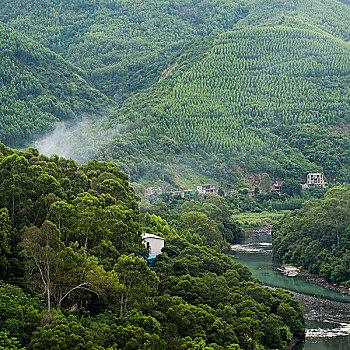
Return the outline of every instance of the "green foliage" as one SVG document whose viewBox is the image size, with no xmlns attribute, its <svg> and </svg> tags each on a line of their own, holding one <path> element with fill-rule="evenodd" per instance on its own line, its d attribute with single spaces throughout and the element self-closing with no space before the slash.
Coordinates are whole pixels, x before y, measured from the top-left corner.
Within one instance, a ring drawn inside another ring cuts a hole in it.
<svg viewBox="0 0 350 350">
<path fill-rule="evenodd" d="M 55 121 L 71 119 L 82 111 L 93 111 L 107 104 L 113 109 L 114 104 L 87 84 L 84 77 L 94 86 L 122 103 L 107 127 L 115 131 L 117 122 L 122 132 L 106 149 L 95 144 L 82 154 L 98 153 L 101 159 L 114 160 L 136 181 L 153 182 L 158 179 L 173 185 L 179 185 L 186 181 L 214 179 L 228 185 L 239 184 L 244 173 L 267 174 L 273 179 L 295 178 L 301 181 L 309 171 L 324 171 L 328 178 L 348 181 L 350 177 L 348 153 L 340 145 L 350 143 L 346 124 L 349 120 L 349 61 L 349 6 L 333 0 L 317 2 L 302 0 L 295 3 L 254 0 L 247 2 L 227 0 L 190 0 L 180 1 L 158 0 L 151 2 L 123 0 L 82 1 L 76 0 L 59 4 L 55 1 L 38 1 L 33 4 L 5 0 L 0 6 L 1 38 L 3 43 L 1 77 L 2 81 L 1 140 L 9 144 L 21 143 L 51 129 Z M 308 136 L 303 138 L 304 128 Z M 20 34 L 8 28 L 19 30 Z"/>
<path fill-rule="evenodd" d="M 10 240 L 11 232 L 11 223 L 8 214 L 8 210 L 6 209 L 0 209 L 0 268 L 1 266 L 0 272 L 1 270 L 0 275 L 1 277 L 5 277 L 9 267 Z"/>
<path fill-rule="evenodd" d="M 25 5 L 20 2 L 5 1 L 0 8 L 0 20 L 31 37 L 88 72 L 90 80 L 100 89 L 110 95 L 121 99 L 130 92 L 143 88 L 158 80 L 160 76 L 165 77 L 172 71 L 167 65 L 167 58 L 180 49 L 185 43 L 201 37 L 232 28 L 245 12 L 244 6 L 238 1 L 217 0 L 213 2 L 202 0 L 187 1 L 175 0 L 159 0 L 152 2 L 123 0 L 111 1 L 107 0 L 83 2 L 74 0 L 67 3 L 63 3 L 59 6 L 54 2 L 49 3 L 41 1 L 33 5 Z M 23 23 L 24 18 L 29 22 L 30 26 Z"/>
<path fill-rule="evenodd" d="M 137 257 L 133 255 L 122 255 L 118 260 L 114 267 L 114 270 L 117 274 L 122 287 L 120 294 L 120 300 L 119 305 L 120 313 L 120 317 L 122 317 L 130 307 L 136 307 L 143 302 L 145 297 L 151 296 L 155 294 L 157 289 L 158 280 L 155 273 L 148 268 L 145 259 Z"/>
<path fill-rule="evenodd" d="M 53 130 L 55 122 L 76 118 L 78 113 L 89 112 L 96 112 L 107 104 L 107 98 L 88 84 L 84 79 L 80 70 L 64 60 L 56 54 L 20 34 L 1 24 L 0 29 L 0 81 L 1 85 L 0 94 L 0 140 L 7 145 L 22 145 L 40 136 L 45 132 Z"/>
<path fill-rule="evenodd" d="M 349 149 L 350 145 L 349 131 L 348 124 L 343 124 L 329 128 L 322 126 L 308 124 L 304 125 L 282 126 L 276 128 L 275 133 L 288 142 L 292 147 L 300 149 L 308 160 L 317 164 L 322 164 L 325 173 L 330 182 L 336 181 L 349 183 L 350 179 L 348 165 L 350 161 Z"/>
<path fill-rule="evenodd" d="M 67 299 L 73 297 L 77 292 L 86 291 L 97 294 L 105 293 L 109 290 L 115 292 L 119 286 L 118 277 L 113 271 L 107 272 L 104 269 L 98 262 L 97 258 L 93 256 L 88 256 L 87 252 L 85 248 L 78 249 L 78 244 L 73 244 L 69 247 L 65 247 L 64 243 L 60 238 L 60 233 L 54 224 L 47 220 L 43 224 L 40 229 L 35 226 L 25 230 L 22 236 L 22 242 L 20 243 L 21 253 L 27 260 L 27 270 L 30 271 L 30 280 L 33 290 L 40 295 L 45 295 L 49 312 L 50 311 L 54 300 L 56 306 L 61 307 L 63 302 Z"/>
<path fill-rule="evenodd" d="M 2 283 L 0 285 L 0 326 L 1 330 L 0 337 L 0 346 L 4 349 L 20 349 L 22 344 L 27 344 L 30 340 L 32 333 L 40 323 L 40 312 L 43 306 L 39 300 L 32 298 L 24 293 L 20 288 Z"/>
<path fill-rule="evenodd" d="M 290 196 L 301 196 L 302 189 L 301 185 L 298 181 L 291 179 L 287 179 L 283 182 L 282 187 L 282 193 L 284 193 Z"/>
<path fill-rule="evenodd" d="M 265 173 L 261 174 L 260 185 L 263 191 L 265 192 L 269 192 L 271 188 L 272 182 L 269 175 Z"/>
<path fill-rule="evenodd" d="M 232 258 L 222 253 L 228 247 L 224 238 L 236 239 L 242 232 L 241 226 L 231 219 L 232 210 L 226 199 L 218 196 L 209 196 L 200 201 L 175 200 L 168 196 L 168 205 L 159 200 L 150 208 L 164 214 L 171 224 L 163 218 L 150 212 L 140 217 L 136 194 L 128 183 L 128 177 L 114 164 L 96 161 L 78 166 L 74 161 L 56 157 L 48 158 L 31 149 L 24 152 L 11 150 L 0 145 L 0 201 L 5 208 L 0 211 L 0 233 L 4 239 L 0 249 L 12 259 L 25 260 L 26 276 L 18 270 L 15 276 L 24 286 L 45 299 L 45 303 L 27 296 L 17 287 L 0 283 L 0 344 L 13 349 L 85 349 L 102 350 L 106 349 L 155 350 L 202 349 L 213 350 L 282 347 L 290 340 L 291 335 L 304 331 L 302 311 L 289 293 L 277 290 L 273 291 L 254 281 L 248 268 L 234 262 Z M 165 252 L 154 259 L 151 270 L 142 256 L 146 251 L 141 241 L 141 226 L 163 235 L 166 239 Z M 268 329 L 272 325 L 278 325 L 276 330 Z M 201 245 L 189 243 L 185 237 L 192 241 Z"/>
<path fill-rule="evenodd" d="M 20 343 L 13 337 L 9 338 L 9 336 L 7 332 L 1 331 L 0 334 L 0 349 L 3 350 L 24 350 L 24 348 L 20 348 Z"/>
<path fill-rule="evenodd" d="M 53 323 L 48 324 L 43 327 L 38 329 L 34 334 L 29 345 L 29 349 L 38 350 L 52 349 L 63 350 L 67 350 L 72 349 L 76 350 L 81 349 L 89 349 L 93 350 L 104 349 L 95 345 L 92 336 L 88 330 L 80 324 L 74 321 L 59 315 L 57 315 Z"/>
<path fill-rule="evenodd" d="M 128 182 L 128 177 L 114 164 L 94 161 L 78 166 L 74 161 L 56 157 L 49 158 L 39 154 L 36 149 L 30 149 L 25 152 L 14 151 L 4 147 L 0 155 L 0 202 L 6 209 L 1 211 L 1 234 L 5 236 L 2 244 L 6 245 L 6 237 L 10 238 L 10 248 L 13 259 L 18 259 L 17 244 L 21 241 L 21 237 L 15 232 L 20 232 L 24 226 L 33 226 L 40 227 L 48 218 L 56 227 L 59 241 L 67 247 L 72 243 L 77 242 L 85 249 L 100 259 L 105 268 L 111 269 L 120 255 L 127 253 L 138 253 L 143 251 L 140 232 L 139 211 L 137 203 L 137 197 Z M 5 213 L 9 212 L 13 234 L 9 235 L 9 220 Z M 29 228 L 35 231 L 34 237 L 38 235 L 38 229 Z"/>
<path fill-rule="evenodd" d="M 197 47 L 190 46 L 175 59 L 179 67 L 168 78 L 134 98 L 126 101 L 112 120 L 118 122 L 127 120 L 129 125 L 117 139 L 101 152 L 101 157 L 109 160 L 111 156 L 136 180 L 151 180 L 150 171 L 158 178 L 173 183 L 175 179 L 160 177 L 162 167 L 167 172 L 176 167 L 176 172 L 188 177 L 190 167 L 192 179 L 202 174 L 228 184 L 237 183 L 242 174 L 240 169 L 253 173 L 265 173 L 275 179 L 293 178 L 301 182 L 309 171 L 322 171 L 321 165 L 330 170 L 328 158 L 311 157 L 303 147 L 296 148 L 292 138 L 288 138 L 279 131 L 280 126 L 299 126 L 314 124 L 317 131 L 327 129 L 332 125 L 349 122 L 349 94 L 348 90 L 349 62 L 349 48 L 348 44 L 314 29 L 290 28 L 286 26 L 269 27 L 250 27 L 221 34 Z M 200 52 L 196 61 L 192 60 L 195 49 Z M 268 181 L 262 182 L 268 191 Z M 341 169 L 342 174 L 346 174 L 346 169 Z M 341 161 L 345 168 L 346 159 Z"/>
<path fill-rule="evenodd" d="M 335 283 L 350 286 L 350 276 L 349 259 L 350 243 L 349 238 L 350 226 L 350 209 L 349 205 L 350 191 L 347 189 L 339 187 L 334 187 L 327 192 L 324 200 L 320 204 L 308 202 L 300 210 L 296 210 L 286 215 L 276 227 L 273 237 L 273 248 L 274 252 L 282 261 L 300 266 L 314 273 L 318 273 L 327 280 Z"/>
<path fill-rule="evenodd" d="M 330 0 L 314 3 L 304 0 L 293 3 L 255 0 L 248 2 L 225 0 L 208 1 L 204 0 L 158 0 L 151 2 L 124 0 L 107 1 L 107 0 L 82 2 L 78 0 L 62 3 L 40 1 L 32 4 L 6 0 L 0 5 L 0 20 L 25 34 L 64 57 L 88 72 L 90 80 L 100 89 L 110 95 L 121 99 L 130 92 L 143 88 L 160 79 L 164 79 L 177 68 L 175 64 L 167 64 L 167 58 L 182 48 L 184 44 L 209 35 L 214 35 L 234 28 L 252 25 L 281 24 L 310 28 L 319 27 L 323 30 L 347 41 L 349 40 L 349 9 L 347 5 Z"/>
<path fill-rule="evenodd" d="M 144 216 L 143 225 L 145 231 L 154 233 L 170 239 L 175 236 L 179 235 L 194 244 L 207 245 L 221 251 L 227 248 L 226 242 L 231 243 L 235 242 L 244 236 L 244 231 L 239 223 L 231 218 L 233 213 L 231 202 L 229 205 L 229 199 L 214 195 L 209 195 L 204 198 L 192 197 L 183 198 L 166 195 L 160 195 L 158 200 L 150 206 Z M 149 214 L 155 212 L 159 213 L 163 219 L 161 219 L 154 214 Z M 170 230 L 168 223 L 171 223 L 175 229 Z"/>
<path fill-rule="evenodd" d="M 290 341 L 292 333 L 303 332 L 304 322 L 301 309 L 290 294 L 279 290 L 273 291 L 252 281 L 250 272 L 246 268 L 224 255 L 207 248 L 189 244 L 182 240 L 175 238 L 168 242 L 179 248 L 178 254 L 169 254 L 176 250 L 168 245 L 164 253 L 154 261 L 154 267 L 164 272 L 167 277 L 159 284 L 159 295 L 156 310 L 149 311 L 153 315 L 159 315 L 159 310 L 163 313 L 171 314 L 171 322 L 177 326 L 167 325 L 168 329 L 172 326 L 169 336 L 175 332 L 180 335 L 194 337 L 199 335 L 212 346 L 216 345 L 226 349 L 238 345 L 241 349 L 249 348 L 260 343 L 269 348 L 280 348 Z M 198 333 L 188 333 L 187 323 L 193 325 Z M 185 305 L 175 305 L 176 297 L 180 297 L 185 301 Z M 169 338 L 168 346 L 172 349 L 176 348 Z M 273 324 L 278 326 L 270 329 Z"/>
<path fill-rule="evenodd" d="M 65 62 L 58 54 L 84 70 L 90 83 L 123 103 L 107 127 L 115 130 L 115 121 L 121 126 L 121 134 L 107 148 L 99 149 L 100 159 L 115 160 L 136 181 L 142 180 L 149 183 L 159 179 L 178 186 L 184 178 L 189 181 L 204 178 L 215 179 L 228 185 L 240 183 L 243 172 L 266 173 L 273 179 L 296 178 L 301 181 L 309 171 L 324 171 L 327 177 L 349 180 L 347 153 L 338 147 L 340 141 L 349 142 L 347 133 L 340 136 L 328 126 L 347 125 L 349 116 L 348 72 L 349 9 L 347 5 L 330 0 L 310 6 L 310 0 L 299 1 L 294 4 L 256 0 L 246 3 L 223 0 L 212 2 L 197 0 L 176 1 L 158 0 L 154 2 L 106 1 L 82 3 L 76 0 L 58 6 L 53 2 L 18 5 L 16 1 L 5 1 L 0 7 L 0 21 L 22 33 L 2 29 L 4 46 L 3 89 L 4 94 L 2 140 L 8 144 L 22 142 L 52 128 L 55 121 L 74 117 L 78 112 L 95 110 L 99 106 L 113 103 L 86 84 L 82 71 Z M 314 152 L 316 140 L 308 136 L 303 148 L 298 133 L 304 128 L 315 128 L 323 148 Z M 20 35 L 27 35 L 55 52 L 55 54 Z"/>
</svg>

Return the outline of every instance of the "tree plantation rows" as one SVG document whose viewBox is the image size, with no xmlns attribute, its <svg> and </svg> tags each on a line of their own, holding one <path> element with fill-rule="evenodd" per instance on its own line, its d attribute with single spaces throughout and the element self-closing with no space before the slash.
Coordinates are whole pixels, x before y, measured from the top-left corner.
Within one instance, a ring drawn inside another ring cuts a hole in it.
<svg viewBox="0 0 350 350">
<path fill-rule="evenodd" d="M 304 321 L 301 308 L 289 292 L 270 289 L 253 280 L 248 269 L 237 263 L 223 253 L 232 241 L 242 235 L 242 227 L 230 219 L 231 210 L 223 198 L 216 196 L 208 197 L 205 202 L 189 201 L 172 205 L 166 214 L 171 223 L 153 213 L 140 214 L 135 193 L 128 183 L 128 178 L 115 164 L 95 161 L 78 166 L 74 161 L 56 157 L 45 157 L 32 148 L 24 152 L 12 150 L 0 145 L 0 277 L 8 283 L 0 282 L 0 346 L 12 349 L 154 349 L 188 349 L 200 348 L 208 350 L 241 349 L 272 349 L 284 347 L 294 335 L 304 333 Z M 148 253 L 141 241 L 141 232 L 146 230 L 160 235 L 166 239 L 165 251 L 154 260 L 152 268 L 148 267 L 144 258 Z"/>
<path fill-rule="evenodd" d="M 284 2 L 254 0 L 249 2 L 226 0 L 191 0 L 181 1 L 157 0 L 152 2 L 115 0 L 87 1 L 75 0 L 63 3 L 56 0 L 42 0 L 34 3 L 5 0 L 0 6 L 0 20 L 46 46 L 89 73 L 91 82 L 102 91 L 111 96 L 121 97 L 145 87 L 156 81 L 159 74 L 166 68 L 167 58 L 182 48 L 183 44 L 208 35 L 216 35 L 225 31 L 252 25 L 277 24 L 285 24 L 290 26 L 317 27 L 342 39 L 349 40 L 350 11 L 347 5 L 332 0 L 322 1 L 307 0 Z"/>
<path fill-rule="evenodd" d="M 193 170 L 198 172 L 199 167 L 193 160 L 194 153 L 200 155 L 199 163 L 206 164 L 216 154 L 224 169 L 219 175 L 214 169 L 208 177 L 215 178 L 221 176 L 227 181 L 235 181 L 234 176 L 230 179 L 226 176 L 228 164 L 237 164 L 253 173 L 267 172 L 277 179 L 292 177 L 302 180 L 308 172 L 321 171 L 323 166 L 326 174 L 341 181 L 349 181 L 347 172 L 338 167 L 336 171 L 325 158 L 325 153 L 312 144 L 313 156 L 304 155 L 305 147 L 301 147 L 292 137 L 281 137 L 282 126 L 310 130 L 310 125 L 314 125 L 315 134 L 328 135 L 325 144 L 333 142 L 327 139 L 335 137 L 337 133 L 329 129 L 331 125 L 346 123 L 349 119 L 349 98 L 350 48 L 348 44 L 316 31 L 279 26 L 272 28 L 247 28 L 219 35 L 215 40 L 209 41 L 195 49 L 191 47 L 181 53 L 176 62 L 177 68 L 154 88 L 127 101 L 113 119 L 117 121 L 124 115 L 129 119 L 129 124 L 121 138 L 111 145 L 109 149 L 101 152 L 105 160 L 111 156 L 121 164 L 126 164 L 125 168 L 136 180 L 145 177 L 132 157 L 138 147 L 134 140 L 142 144 L 140 151 L 150 163 L 167 161 L 156 154 L 153 147 L 148 145 L 163 143 L 164 136 L 174 141 L 171 146 L 161 145 L 163 155 L 167 155 L 180 171 L 184 165 L 192 163 Z M 345 167 L 347 160 L 337 153 L 344 151 L 332 148 L 324 151 L 331 157 L 333 153 Z M 348 134 L 338 136 L 348 141 Z M 127 147 L 120 146 L 129 142 L 134 144 Z M 201 59 L 193 60 L 195 52 Z"/>
<path fill-rule="evenodd" d="M 181 48 L 183 44 L 197 38 L 231 28 L 244 13 L 244 5 L 239 2 L 223 0 L 208 1 L 204 0 L 182 1 L 157 0 L 152 2 L 115 0 L 89 1 L 75 0 L 63 3 L 55 1 L 39 1 L 34 4 L 28 3 L 5 1 L 0 5 L 0 20 L 43 44 L 89 73 L 90 79 L 99 89 L 110 95 L 123 95 L 124 91 L 128 93 L 149 85 L 166 66 L 166 58 Z"/>
<path fill-rule="evenodd" d="M 349 181 L 349 171 L 343 150 L 316 149 L 313 155 L 304 153 L 314 142 L 304 147 L 279 133 L 282 125 L 316 125 L 315 134 L 326 134 L 323 145 L 333 144 L 337 132 L 330 127 L 336 125 L 340 131 L 349 120 L 349 9 L 347 5 L 331 0 L 321 2 L 306 0 L 288 3 L 255 0 L 245 3 L 228 0 L 204 1 L 172 1 L 158 0 L 151 3 L 123 1 L 71 1 L 67 3 L 41 0 L 33 4 L 4 1 L 0 6 L 0 20 L 2 24 L 3 58 L 0 121 L 0 139 L 8 145 L 24 145 L 53 129 L 55 121 L 76 120 L 85 113 L 91 113 L 93 119 L 102 111 L 115 111 L 109 122 L 86 127 L 69 134 L 66 144 L 74 144 L 78 155 L 97 156 L 102 160 L 115 161 L 136 181 L 148 183 L 155 178 L 177 186 L 186 183 L 216 181 L 229 185 L 238 184 L 246 173 L 269 173 L 273 179 L 298 178 L 300 182 L 308 172 L 322 171 L 333 181 Z M 96 133 L 96 142 L 84 142 L 90 133 Z M 102 142 L 98 139 L 100 134 L 111 134 Z M 109 100 L 93 86 L 111 96 Z M 347 144 L 348 133 L 341 137 Z M 332 164 L 332 155 L 340 167 Z M 78 67 L 71 66 L 58 55 Z"/>
<path fill-rule="evenodd" d="M 230 255 L 232 246 L 246 235 L 243 226 L 272 225 L 287 211 L 292 210 L 273 227 L 274 254 L 284 262 L 302 266 L 332 282 L 350 287 L 349 264 L 349 190 L 338 183 L 350 183 L 350 10 L 348 1 L 324 0 L 153 0 L 69 0 L 2 0 L 0 9 L 0 350 L 76 350 L 80 349 L 103 350 L 269 350 L 285 348 L 292 340 L 305 335 L 305 322 L 301 306 L 288 291 L 269 288 L 253 278 L 248 268 L 234 261 Z M 220 196 L 194 194 L 189 197 L 171 195 L 167 190 L 193 188 L 194 184 L 217 184 Z M 165 245 L 161 253 L 151 260 L 150 252 L 142 238 L 143 233 L 157 235 Z M 303 193 L 300 188 L 308 173 L 323 173 L 329 187 L 309 186 Z M 43 155 L 35 148 L 24 149 L 42 137 L 43 145 L 58 154 Z M 147 186 L 161 186 L 163 193 L 144 197 Z M 68 158 L 75 154 L 83 164 Z"/>
<path fill-rule="evenodd" d="M 81 71 L 66 62 L 59 56 L 7 27 L 0 25 L 0 80 L 1 84 L 0 95 L 0 140 L 7 144 L 22 145 L 27 141 L 35 139 L 54 128 L 54 123 L 61 120 L 73 119 L 78 113 L 87 112 L 97 112 L 99 108 L 106 104 L 107 99 L 98 91 L 90 87 L 80 75 Z"/>
<path fill-rule="evenodd" d="M 238 31 L 218 37 L 205 59 L 196 64 L 176 81 L 171 93 L 166 96 L 155 111 L 156 117 L 155 124 L 166 134 L 179 141 L 184 141 L 192 147 L 203 149 L 208 153 L 259 153 L 263 155 L 281 146 L 272 137 L 267 140 L 261 139 L 248 130 L 254 128 L 272 127 L 280 123 L 285 124 L 310 123 L 327 125 L 348 118 L 349 94 L 345 78 L 343 87 L 339 86 L 339 92 L 328 86 L 329 77 L 349 76 L 350 70 L 349 49 L 348 45 L 337 45 L 331 39 L 308 32 L 281 28 L 277 29 L 260 29 Z M 284 45 L 279 45 L 282 40 Z"/>
</svg>

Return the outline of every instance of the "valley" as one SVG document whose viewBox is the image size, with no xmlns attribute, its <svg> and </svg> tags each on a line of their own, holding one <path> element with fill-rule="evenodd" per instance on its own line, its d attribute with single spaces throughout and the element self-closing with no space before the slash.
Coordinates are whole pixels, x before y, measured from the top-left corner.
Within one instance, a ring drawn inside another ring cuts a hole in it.
<svg viewBox="0 0 350 350">
<path fill-rule="evenodd" d="M 348 0 L 156 0 L 152 2 L 137 0 L 38 0 L 34 1 L 2 0 L 0 8 L 0 349 L 19 350 L 118 350 L 270 350 L 274 349 L 341 350 L 349 348 L 349 297 L 307 281 L 303 276 L 320 275 L 328 285 L 345 290 L 350 289 L 350 5 Z M 294 277 L 281 276 L 276 267 L 293 266 Z"/>
</svg>

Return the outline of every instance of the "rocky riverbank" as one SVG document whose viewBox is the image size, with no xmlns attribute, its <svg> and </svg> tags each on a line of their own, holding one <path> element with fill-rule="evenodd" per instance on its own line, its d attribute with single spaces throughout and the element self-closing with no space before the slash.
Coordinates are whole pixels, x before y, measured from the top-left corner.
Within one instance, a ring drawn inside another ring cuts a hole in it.
<svg viewBox="0 0 350 350">
<path fill-rule="evenodd" d="M 302 345 L 304 340 L 305 340 L 305 335 L 303 334 L 299 334 L 301 335 L 297 335 L 293 336 L 293 337 L 289 344 L 288 344 L 281 350 L 295 350 L 302 349 Z"/>
<path fill-rule="evenodd" d="M 336 291 L 344 295 L 350 296 L 350 288 L 343 286 L 338 285 L 327 281 L 319 275 L 310 273 L 310 272 L 303 270 L 298 269 L 297 267 L 291 266 L 284 266 L 280 267 L 273 267 L 273 269 L 278 271 L 285 275 L 285 276 L 292 277 L 298 276 L 303 278 L 307 280 L 307 281 L 316 285 Z"/>
<path fill-rule="evenodd" d="M 316 274 L 313 274 L 309 272 L 302 270 L 299 272 L 299 276 L 304 278 L 309 282 L 326 288 L 334 290 L 344 295 L 346 295 L 350 296 L 350 288 L 344 286 L 340 286 L 329 282 L 320 276 Z"/>
</svg>

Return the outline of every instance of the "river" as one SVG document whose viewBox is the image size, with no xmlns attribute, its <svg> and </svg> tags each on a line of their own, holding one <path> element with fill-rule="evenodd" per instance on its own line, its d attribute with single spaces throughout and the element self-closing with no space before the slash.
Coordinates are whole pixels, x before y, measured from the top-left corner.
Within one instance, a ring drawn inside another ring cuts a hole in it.
<svg viewBox="0 0 350 350">
<path fill-rule="evenodd" d="M 295 297 L 301 303 L 307 323 L 306 326 L 306 338 L 305 342 L 297 347 L 296 350 L 350 350 L 350 297 L 342 295 L 338 292 L 315 285 L 310 283 L 301 277 L 288 277 L 273 269 L 274 263 L 272 259 L 271 234 L 267 233 L 254 234 L 249 232 L 244 243 L 232 246 L 234 256 L 234 260 L 249 267 L 254 277 L 261 280 L 268 285 L 285 289 L 292 291 Z"/>
</svg>

